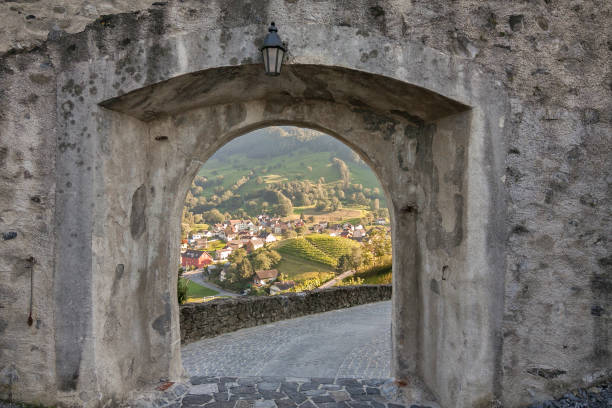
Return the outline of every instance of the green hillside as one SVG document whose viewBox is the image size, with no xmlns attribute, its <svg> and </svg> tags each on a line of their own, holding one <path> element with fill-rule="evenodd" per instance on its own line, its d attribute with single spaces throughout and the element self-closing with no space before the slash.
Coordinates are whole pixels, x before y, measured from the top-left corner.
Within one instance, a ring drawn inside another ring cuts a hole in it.
<svg viewBox="0 0 612 408">
<path fill-rule="evenodd" d="M 326 281 L 330 279 L 335 275 L 334 270 L 331 266 L 322 264 L 318 262 L 313 262 L 302 257 L 292 255 L 286 252 L 282 254 L 282 259 L 279 264 L 274 267 L 280 272 L 278 273 L 286 274 L 289 280 L 300 282 L 310 279 L 318 278 L 322 281 Z"/>
<path fill-rule="evenodd" d="M 295 207 L 308 208 L 304 215 L 309 217 L 327 214 L 336 214 L 333 219 L 337 218 L 340 210 L 359 209 L 342 218 L 364 223 L 359 218 L 366 217 L 371 222 L 374 218 L 388 216 L 384 194 L 379 182 L 372 170 L 347 146 L 330 136 L 307 129 L 291 127 L 271 127 L 255 131 L 235 139 L 223 147 L 202 166 L 186 197 L 182 223 L 183 229 L 182 238 L 193 231 L 200 231 L 202 225 L 218 223 L 229 218 L 239 218 L 254 217 L 263 213 L 283 217 L 294 216 Z"/>
<path fill-rule="evenodd" d="M 326 184 L 337 182 L 341 180 L 340 172 L 332 164 L 329 152 L 311 152 L 306 148 L 297 149 L 291 156 L 282 156 L 270 158 L 249 158 L 243 153 L 228 155 L 223 154 L 218 157 L 213 156 L 200 168 L 199 175 L 208 179 L 213 179 L 219 176 L 223 176 L 222 187 L 227 190 L 233 186 L 241 178 L 247 176 L 252 170 L 255 176 L 251 178 L 237 190 L 241 193 L 247 193 L 262 189 L 266 185 L 288 181 L 309 180 L 316 182 L 322 177 Z M 347 162 L 351 176 L 351 183 L 360 184 L 367 188 L 380 188 L 380 183 L 372 170 L 366 165 L 362 163 Z M 205 189 L 204 196 L 211 196 L 215 193 L 214 189 Z M 263 177 L 263 184 L 257 184 L 257 176 Z M 381 194 L 380 200 L 385 199 Z"/>
</svg>

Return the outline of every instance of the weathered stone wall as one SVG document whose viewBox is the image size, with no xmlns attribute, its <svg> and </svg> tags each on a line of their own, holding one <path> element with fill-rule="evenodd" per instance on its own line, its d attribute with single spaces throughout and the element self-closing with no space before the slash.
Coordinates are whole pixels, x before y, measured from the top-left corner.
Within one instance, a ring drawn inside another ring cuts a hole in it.
<svg viewBox="0 0 612 408">
<path fill-rule="evenodd" d="M 142 2 L 96 2 L 95 11 L 90 2 L 60 2 L 45 0 L 1 3 L 0 49 L 18 48 L 0 56 L 0 232 L 4 234 L 0 243 L 0 386 L 4 396 L 12 388 L 36 402 L 56 403 L 56 390 L 73 384 L 56 384 L 56 377 L 85 379 L 96 364 L 93 343 L 105 333 L 143 333 L 138 341 L 148 342 L 158 331 L 146 326 L 128 329 L 129 318 L 117 324 L 107 313 L 125 310 L 134 316 L 150 307 L 140 303 L 135 311 L 125 297 L 135 288 L 143 299 L 166 280 L 154 280 L 161 268 L 151 271 L 130 258 L 130 253 L 154 259 L 158 249 L 129 241 L 133 193 L 145 180 L 144 170 L 122 168 L 132 149 L 157 149 L 152 142 L 139 145 L 147 133 L 136 119 L 131 123 L 142 139 L 126 133 L 126 144 L 112 145 L 104 125 L 118 113 L 78 111 L 83 106 L 184 72 L 179 68 L 195 56 L 229 65 L 252 62 L 241 58 L 250 45 L 240 40 L 248 33 L 248 42 L 260 42 L 265 25 L 273 18 L 290 41 L 290 62 L 326 63 L 325 57 L 315 58 L 319 47 L 326 48 L 341 32 L 355 31 L 332 51 L 361 69 L 377 63 L 399 73 L 411 72 L 424 61 L 418 52 L 393 59 L 385 52 L 410 43 L 439 50 L 438 67 L 409 78 L 428 87 L 437 81 L 448 81 L 446 94 L 475 76 L 492 77 L 511 99 L 511 116 L 497 124 L 505 128 L 503 191 L 484 191 L 483 202 L 490 203 L 480 215 L 498 210 L 505 222 L 491 229 L 503 238 L 504 246 L 489 249 L 505 262 L 488 270 L 482 265 L 455 265 L 445 261 L 474 251 L 474 243 L 453 247 L 456 217 L 439 216 L 444 232 L 427 240 L 425 230 L 414 243 L 423 247 L 425 272 L 418 283 L 422 301 L 411 312 L 438 324 L 425 327 L 416 340 L 408 337 L 394 347 L 443 339 L 445 349 L 460 356 L 463 350 L 476 350 L 483 339 L 469 335 L 475 329 L 452 317 L 475 315 L 495 321 L 501 316 L 503 330 L 492 331 L 487 343 L 497 346 L 494 379 L 498 397 L 511 406 L 546 398 L 565 389 L 586 385 L 610 374 L 612 354 L 611 221 L 609 203 L 612 198 L 611 149 L 611 5 L 610 1 L 540 0 L 522 2 L 466 0 L 296 1 L 184 1 L 155 6 L 149 11 L 95 21 L 85 33 L 70 36 L 59 30 L 77 31 L 100 13 L 135 10 Z M 223 56 L 195 44 L 174 48 L 164 46 L 165 40 L 193 31 L 220 28 L 252 27 L 211 38 L 223 48 Z M 442 160 L 435 163 L 429 187 L 479 195 L 478 187 L 456 178 L 452 166 Z M 491 279 L 490 293 L 506 293 L 494 299 L 498 310 L 478 306 L 486 300 L 474 296 L 470 288 L 494 271 L 506 277 Z M 86 187 L 111 173 L 117 185 L 132 180 L 113 192 Z M 423 358 L 422 370 L 433 374 L 435 365 L 460 366 L 464 360 L 442 361 L 431 355 Z M 60 74 L 78 64 L 84 75 L 70 87 Z M 100 253 L 102 246 L 117 258 L 113 265 L 94 262 L 91 253 Z M 92 311 L 92 293 L 112 293 L 114 277 L 122 295 L 107 296 Z M 393 311 L 396 336 L 410 315 L 406 307 Z M 129 60 L 145 52 L 148 69 L 135 73 Z M 457 376 L 431 380 L 445 389 L 458 389 Z M 105 237 L 104 223 L 127 230 L 126 236 Z M 27 324 L 32 269 L 34 325 Z M 106 372 L 131 372 L 133 359 L 124 359 L 125 367 L 105 367 Z M 479 211 L 467 202 L 463 230 L 469 234 L 467 211 L 478 217 Z M 307 90 L 312 97 L 325 99 L 324 84 Z M 454 198 L 442 194 L 437 197 L 453 210 L 457 204 Z M 49 339 L 74 338 L 74 343 L 58 347 Z M 98 154 L 108 154 L 115 148 L 116 160 L 96 160 Z M 106 219 L 105 199 L 115 207 L 112 219 Z M 395 275 L 400 287 L 411 284 L 409 276 Z M 411 269 L 402 261 L 396 261 L 395 274 Z M 95 401 L 95 391 L 83 391 L 79 398 Z M 500 241 L 494 236 L 483 236 L 484 245 Z M 373 42 L 366 48 L 355 47 L 358 39 Z M 100 343 L 110 353 L 118 349 L 111 343 Z M 476 274 L 476 281 L 464 281 L 464 273 Z M 62 364 L 82 369 L 62 372 Z M 95 217 L 84 210 L 97 204 Z M 473 145 L 468 144 L 467 162 L 471 161 Z M 472 373 L 461 380 L 473 384 Z M 157 356 L 156 350 L 143 351 L 148 356 Z M 431 146 L 444 153 L 445 145 Z M 97 222 L 95 235 L 89 226 Z M 449 244 L 437 249 L 436 242 Z"/>
<path fill-rule="evenodd" d="M 0 62 L 0 362 L 0 394 L 10 393 L 16 382 L 30 383 L 32 392 L 38 394 L 54 388 L 54 364 L 55 356 L 52 342 L 55 332 L 53 301 L 54 250 L 55 184 L 56 114 L 55 110 L 56 92 L 55 72 L 48 56 L 43 53 L 34 52 L 15 55 L 12 59 L 16 64 L 7 66 Z M 24 366 L 20 361 L 25 354 L 30 362 Z M 30 309 L 33 321 L 29 322 Z"/>
<path fill-rule="evenodd" d="M 244 297 L 228 299 L 220 299 L 202 303 L 185 304 L 180 307 L 180 318 L 181 338 L 182 342 L 187 343 L 203 338 L 213 337 L 220 334 L 287 319 L 380 301 L 390 300 L 392 291 L 391 285 L 362 285 L 364 286 L 340 287 L 300 293 L 291 293 L 266 297 Z"/>
</svg>

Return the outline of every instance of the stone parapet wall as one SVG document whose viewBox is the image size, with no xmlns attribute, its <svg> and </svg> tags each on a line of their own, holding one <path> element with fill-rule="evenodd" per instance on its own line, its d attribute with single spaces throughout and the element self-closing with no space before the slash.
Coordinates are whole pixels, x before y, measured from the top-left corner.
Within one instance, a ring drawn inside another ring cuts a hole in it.
<svg viewBox="0 0 612 408">
<path fill-rule="evenodd" d="M 180 306 L 180 316 L 181 342 L 187 343 L 201 339 L 211 337 L 245 328 L 252 327 L 277 321 L 380 301 L 390 300 L 392 292 L 391 285 L 362 285 L 333 288 L 309 292 L 294 293 L 265 297 L 246 297 L 227 299 L 219 299 L 204 303 L 193 303 Z"/>
</svg>

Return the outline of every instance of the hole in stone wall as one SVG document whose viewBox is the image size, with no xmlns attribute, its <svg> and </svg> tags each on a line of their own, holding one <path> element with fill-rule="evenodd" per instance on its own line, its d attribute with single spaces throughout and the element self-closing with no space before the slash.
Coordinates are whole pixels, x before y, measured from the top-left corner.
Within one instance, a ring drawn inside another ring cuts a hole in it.
<svg viewBox="0 0 612 408">
<path fill-rule="evenodd" d="M 442 280 L 447 280 L 449 272 L 449 268 L 448 265 L 444 265 L 442 268 Z"/>
<path fill-rule="evenodd" d="M 182 217 L 181 260 L 179 299 L 187 303 L 208 301 L 219 296 L 241 297 L 247 300 L 255 296 L 275 297 L 285 295 L 281 309 L 275 301 L 259 303 L 257 307 L 241 302 L 243 309 L 231 309 L 231 313 L 242 317 L 219 324 L 218 315 L 215 322 L 198 323 L 200 327 L 182 327 L 183 332 L 214 329 L 209 333 L 198 332 L 192 338 L 211 337 L 183 346 L 183 365 L 191 375 L 234 376 L 252 376 L 261 373 L 272 376 L 389 378 L 390 374 L 390 301 L 376 302 L 390 298 L 390 287 L 372 290 L 362 284 L 390 284 L 392 279 L 390 217 L 385 194 L 377 176 L 358 154 L 338 139 L 310 129 L 283 126 L 260 129 L 237 138 L 222 147 L 199 170 L 187 194 Z M 304 307 L 305 297 L 291 295 L 334 286 L 355 286 L 347 296 L 331 291 L 309 298 L 311 303 Z M 237 346 L 237 353 L 227 353 L 223 342 L 214 336 L 224 332 Z M 347 306 L 357 306 L 329 313 L 297 317 L 304 314 L 339 309 Z M 322 348 L 335 358 L 321 359 Z M 253 325 L 248 334 L 234 330 Z M 375 351 L 377 358 L 376 364 L 367 361 Z M 273 327 L 262 325 L 277 320 Z M 224 306 L 215 306 L 218 312 Z"/>
</svg>

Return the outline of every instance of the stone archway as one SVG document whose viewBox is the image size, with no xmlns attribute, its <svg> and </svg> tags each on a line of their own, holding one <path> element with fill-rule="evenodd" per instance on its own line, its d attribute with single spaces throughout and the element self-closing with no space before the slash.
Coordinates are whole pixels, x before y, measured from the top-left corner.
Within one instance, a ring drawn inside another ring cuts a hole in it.
<svg viewBox="0 0 612 408">
<path fill-rule="evenodd" d="M 393 369 L 396 378 L 419 377 L 445 406 L 466 407 L 501 396 L 500 336 L 504 270 L 503 143 L 506 103 L 502 90 L 485 75 L 438 52 L 419 45 L 398 42 L 374 33 L 366 36 L 349 27 L 288 27 L 283 36 L 294 39 L 287 67 L 280 79 L 265 78 L 258 63 L 257 37 L 262 27 L 256 25 L 161 36 L 124 42 L 132 16 L 123 16 L 111 23 L 122 28 L 107 32 L 90 31 L 49 44 L 62 73 L 57 75 L 57 101 L 56 212 L 53 289 L 48 306 L 53 309 L 53 344 L 44 347 L 54 364 L 44 376 L 45 390 L 31 391 L 35 376 L 20 383 L 16 392 L 22 399 L 92 406 L 124 398 L 129 391 L 160 379 L 181 376 L 177 311 L 174 290 L 180 208 L 192 177 L 202 161 L 227 141 L 256 128 L 274 124 L 291 124 L 319 129 L 338 137 L 358 152 L 376 170 L 389 198 L 394 228 Z"/>
<path fill-rule="evenodd" d="M 99 119 L 107 125 L 108 154 L 102 156 L 104 200 L 96 206 L 106 214 L 99 219 L 100 238 L 93 256 L 100 288 L 111 283 L 104 270 L 116 270 L 110 292 L 96 301 L 101 331 L 109 335 L 97 343 L 97 351 L 105 360 L 104 370 L 97 369 L 99 377 L 109 381 L 100 385 L 121 394 L 137 384 L 125 381 L 130 372 L 143 381 L 154 381 L 161 371 L 172 378 L 181 374 L 177 306 L 173 294 L 180 214 L 187 189 L 200 164 L 230 140 L 252 130 L 270 125 L 286 124 L 319 129 L 340 139 L 358 152 L 375 171 L 387 194 L 392 216 L 394 249 L 393 370 L 396 378 L 420 377 L 445 406 L 469 406 L 481 399 L 495 397 L 494 322 L 486 304 L 479 303 L 491 295 L 489 268 L 471 274 L 469 263 L 478 261 L 475 251 L 467 257 L 470 241 L 466 234 L 474 223 L 466 220 L 468 200 L 479 195 L 468 196 L 468 163 L 474 113 L 465 105 L 417 87 L 377 75 L 335 67 L 295 64 L 288 67 L 280 79 L 265 78 L 258 64 L 235 67 L 210 69 L 181 76 L 103 102 Z M 125 339 L 141 338 L 141 343 L 126 348 Z M 143 298 L 135 303 L 128 294 L 137 293 Z M 108 245 L 108 238 L 115 237 L 117 245 Z"/>
</svg>

